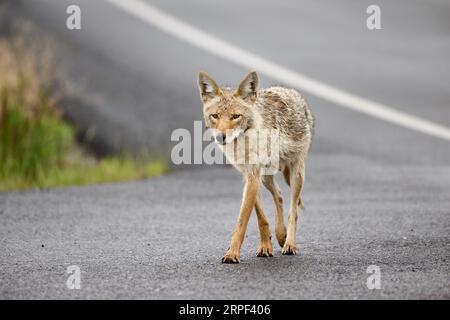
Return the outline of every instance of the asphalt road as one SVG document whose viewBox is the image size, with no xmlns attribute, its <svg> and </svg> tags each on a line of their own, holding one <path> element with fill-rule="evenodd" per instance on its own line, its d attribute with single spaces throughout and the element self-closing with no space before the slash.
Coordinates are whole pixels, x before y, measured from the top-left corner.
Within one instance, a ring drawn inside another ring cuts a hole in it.
<svg viewBox="0 0 450 320">
<path fill-rule="evenodd" d="M 307 178 L 303 196 L 306 207 L 299 220 L 299 256 L 282 256 L 278 247 L 273 258 L 255 257 L 258 240 L 256 218 L 252 217 L 239 265 L 222 265 L 219 260 L 227 248 L 239 206 L 242 179 L 233 170 L 221 167 L 193 166 L 153 180 L 121 184 L 0 194 L 0 298 L 207 298 L 286 298 L 290 299 L 307 298 L 450 298 L 449 274 L 450 218 L 450 146 L 448 142 L 347 110 L 306 94 L 317 120 L 316 136 L 307 164 Z M 450 126 L 450 78 L 448 58 L 450 51 L 448 4 L 444 1 L 379 1 L 382 11 L 382 30 L 370 31 L 365 27 L 365 10 L 370 3 L 345 1 L 285 2 L 276 6 L 268 1 L 239 3 L 239 10 L 229 1 L 226 5 L 200 1 L 188 2 L 180 1 L 152 1 L 157 7 L 225 40 L 313 78 L 443 125 Z M 69 1 L 82 5 L 82 31 L 68 31 L 65 27 L 66 1 L 19 1 L 15 12 L 27 16 L 56 37 L 65 48 L 67 72 L 60 76 L 77 92 L 83 92 L 84 105 L 63 105 L 68 116 L 82 128 L 95 128 L 97 142 L 106 151 L 150 149 L 170 150 L 170 132 L 178 127 L 193 129 L 193 121 L 202 119 L 195 83 L 197 70 L 207 70 L 221 82 L 230 85 L 237 83 L 247 71 L 226 61 L 208 54 L 143 23 L 103 1 Z M 81 290 L 68 290 L 66 267 L 77 264 L 81 270 Z M 368 290 L 366 268 L 375 264 L 381 269 L 381 290 Z M 265 191 L 264 204 L 273 226 L 274 207 Z M 272 79 L 262 78 L 263 86 L 273 83 Z"/>
</svg>

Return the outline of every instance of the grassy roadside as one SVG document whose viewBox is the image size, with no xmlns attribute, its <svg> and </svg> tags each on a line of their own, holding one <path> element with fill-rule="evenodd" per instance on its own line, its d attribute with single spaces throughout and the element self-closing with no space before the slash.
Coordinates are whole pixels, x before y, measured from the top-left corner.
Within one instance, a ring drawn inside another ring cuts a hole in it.
<svg viewBox="0 0 450 320">
<path fill-rule="evenodd" d="M 132 180 L 146 178 L 162 174 L 168 171 L 167 163 L 162 160 L 137 159 L 129 156 L 116 156 L 98 159 L 87 153 L 76 141 L 76 130 L 63 120 L 54 103 L 42 90 L 43 80 L 38 77 L 40 73 L 35 69 L 32 61 L 23 58 L 12 44 L 5 40 L 0 40 L 0 191 L 12 191 L 33 188 L 45 188 L 59 186 L 93 184 Z"/>
</svg>

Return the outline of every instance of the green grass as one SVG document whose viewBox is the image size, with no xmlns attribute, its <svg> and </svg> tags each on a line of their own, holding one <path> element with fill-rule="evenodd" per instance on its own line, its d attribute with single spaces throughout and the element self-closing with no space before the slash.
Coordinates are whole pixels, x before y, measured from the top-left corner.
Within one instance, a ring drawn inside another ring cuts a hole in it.
<svg viewBox="0 0 450 320">
<path fill-rule="evenodd" d="M 12 191 L 33 188 L 46 188 L 60 186 L 93 184 L 133 180 L 146 178 L 162 174 L 168 171 L 167 162 L 162 160 L 137 159 L 129 156 L 119 156 L 97 159 L 81 150 L 76 141 L 75 136 L 76 132 L 69 124 L 63 121 L 55 106 L 30 79 L 19 74 L 16 80 L 6 84 L 0 84 L 0 191 Z"/>
<path fill-rule="evenodd" d="M 11 191 L 35 188 L 41 189 L 60 186 L 81 185 L 118 182 L 142 179 L 160 175 L 168 171 L 167 166 L 164 161 L 136 161 L 136 160 L 118 157 L 113 157 L 100 160 L 94 164 L 81 160 L 75 163 L 61 167 L 54 167 L 47 170 L 42 170 L 35 178 L 31 178 L 18 174 L 5 176 L 0 178 L 0 191 Z"/>
</svg>

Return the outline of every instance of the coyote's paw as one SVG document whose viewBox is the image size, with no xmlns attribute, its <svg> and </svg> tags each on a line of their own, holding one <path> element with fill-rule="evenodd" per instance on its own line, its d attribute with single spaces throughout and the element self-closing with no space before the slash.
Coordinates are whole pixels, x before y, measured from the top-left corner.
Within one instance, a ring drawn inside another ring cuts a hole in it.
<svg viewBox="0 0 450 320">
<path fill-rule="evenodd" d="M 260 245 L 257 252 L 257 257 L 272 257 L 273 255 L 273 250 L 272 243 L 269 241 L 268 243 L 260 244 Z"/>
<path fill-rule="evenodd" d="M 285 255 L 296 255 L 297 253 L 297 248 L 295 244 L 285 243 L 282 250 L 282 254 Z"/>
<path fill-rule="evenodd" d="M 239 258 L 239 254 L 230 251 L 226 251 L 228 252 L 222 257 L 222 263 L 238 263 L 240 262 Z"/>
<path fill-rule="evenodd" d="M 283 226 L 281 227 L 277 227 L 275 231 L 277 240 L 282 249 L 285 243 L 287 234 L 286 232 L 286 228 Z"/>
</svg>

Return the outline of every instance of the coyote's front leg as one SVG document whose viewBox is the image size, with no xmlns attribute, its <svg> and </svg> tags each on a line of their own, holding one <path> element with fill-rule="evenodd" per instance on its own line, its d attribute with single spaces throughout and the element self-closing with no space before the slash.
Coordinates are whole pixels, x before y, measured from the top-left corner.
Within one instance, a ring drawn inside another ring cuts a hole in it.
<svg viewBox="0 0 450 320">
<path fill-rule="evenodd" d="M 244 173 L 245 179 L 245 183 L 242 202 L 238 218 L 235 229 L 233 233 L 229 249 L 228 250 L 222 260 L 223 263 L 238 263 L 240 256 L 240 249 L 245 236 L 245 234 L 250 216 L 255 205 L 256 199 L 259 189 L 259 168 L 256 168 Z"/>
<path fill-rule="evenodd" d="M 263 210 L 260 195 L 258 194 L 256 198 L 255 209 L 258 221 L 259 230 L 260 238 L 260 244 L 257 253 L 257 257 L 273 257 L 273 248 L 271 238 L 271 234 L 269 224 Z"/>
</svg>

